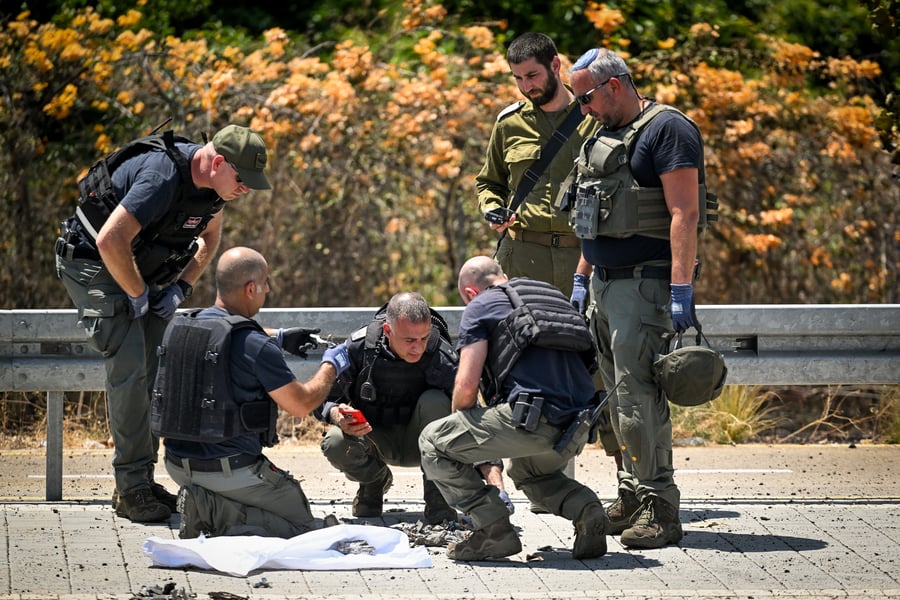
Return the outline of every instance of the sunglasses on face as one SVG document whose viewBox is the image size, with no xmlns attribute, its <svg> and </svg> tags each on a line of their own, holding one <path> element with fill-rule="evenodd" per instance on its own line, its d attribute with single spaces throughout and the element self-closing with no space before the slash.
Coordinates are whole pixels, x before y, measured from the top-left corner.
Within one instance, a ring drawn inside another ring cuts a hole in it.
<svg viewBox="0 0 900 600">
<path fill-rule="evenodd" d="M 239 185 L 243 185 L 243 182 L 235 165 L 230 161 L 225 160 L 233 170 L 235 174 L 235 177 L 236 181 Z"/>
<path fill-rule="evenodd" d="M 609 77 L 605 80 L 586 92 L 575 97 L 577 102 L 582 105 L 586 105 L 590 104 L 592 98 L 591 97 L 593 93 L 607 84 L 614 78 L 619 78 L 628 75 L 628 73 L 621 73 Z"/>
</svg>

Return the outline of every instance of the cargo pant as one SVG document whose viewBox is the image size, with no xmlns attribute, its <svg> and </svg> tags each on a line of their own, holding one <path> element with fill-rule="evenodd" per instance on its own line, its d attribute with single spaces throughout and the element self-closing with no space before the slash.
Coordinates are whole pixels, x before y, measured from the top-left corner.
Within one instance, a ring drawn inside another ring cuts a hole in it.
<svg viewBox="0 0 900 600">
<path fill-rule="evenodd" d="M 661 279 L 641 278 L 601 281 L 595 272 L 591 279 L 592 294 L 596 302 L 595 331 L 600 351 L 600 370 L 606 390 L 611 390 L 619 384 L 609 398 L 612 425 L 623 455 L 624 470 L 618 472 L 619 490 L 633 492 L 641 499 L 648 495 L 658 496 L 677 509 L 680 504 L 680 493 L 675 483 L 672 461 L 672 427 L 668 404 L 661 394 L 655 379 L 652 366 L 664 344 L 663 336 L 671 331 L 669 281 Z"/>
<path fill-rule="evenodd" d="M 485 483 L 471 464 L 498 457 L 509 459 L 506 473 L 531 501 L 555 514 L 574 521 L 586 505 L 600 500 L 591 489 L 563 473 L 567 461 L 552 449 L 561 434 L 561 428 L 550 424 L 543 418 L 534 432 L 518 429 L 513 425 L 512 408 L 507 402 L 490 407 L 475 407 L 457 412 L 426 427 L 419 438 L 423 469 L 427 477 L 433 481 L 449 504 L 472 518 L 475 529 L 482 529 L 495 522 L 509 518 L 508 509 L 500 498 L 498 488 Z"/>
<path fill-rule="evenodd" d="M 581 247 L 565 248 L 556 248 L 540 244 L 513 240 L 508 233 L 500 243 L 496 258 L 507 277 L 527 277 L 549 283 L 560 289 L 567 298 L 571 296 L 573 285 L 573 277 L 581 255 Z"/>
<path fill-rule="evenodd" d="M 132 319 L 130 300 L 100 261 L 77 259 L 70 260 L 56 256 L 57 273 L 78 310 L 78 317 L 88 337 L 91 346 L 103 355 L 106 374 L 106 388 L 110 428 L 114 444 L 113 463 L 116 487 L 121 496 L 153 481 L 159 441 L 150 431 L 150 399 L 158 366 L 157 347 L 161 343 L 167 322 L 151 312 L 139 319 Z"/>
<path fill-rule="evenodd" d="M 197 485 L 205 492 L 192 492 L 200 523 L 206 524 L 213 535 L 254 535 L 272 537 L 290 538 L 317 528 L 318 524 L 311 513 L 310 504 L 298 481 L 288 472 L 280 469 L 263 456 L 252 465 L 226 472 L 209 472 L 193 471 L 167 456 L 165 466 L 172 479 L 180 486 Z"/>
<path fill-rule="evenodd" d="M 419 398 L 408 423 L 399 425 L 372 425 L 372 432 L 362 437 L 347 435 L 337 426 L 332 426 L 323 438 L 320 444 L 323 454 L 332 466 L 343 473 L 349 480 L 365 484 L 376 483 L 384 478 L 387 464 L 405 467 L 420 466 L 419 436 L 425 425 L 451 414 L 451 401 L 443 391 L 435 389 L 425 391 Z"/>
<path fill-rule="evenodd" d="M 581 247 L 562 248 L 512 239 L 509 232 L 501 241 L 495 258 L 508 278 L 527 277 L 552 284 L 559 289 L 567 298 L 571 296 L 573 288 L 573 279 L 581 254 Z M 574 478 L 574 458 L 565 466 L 565 472 L 570 478 Z"/>
</svg>

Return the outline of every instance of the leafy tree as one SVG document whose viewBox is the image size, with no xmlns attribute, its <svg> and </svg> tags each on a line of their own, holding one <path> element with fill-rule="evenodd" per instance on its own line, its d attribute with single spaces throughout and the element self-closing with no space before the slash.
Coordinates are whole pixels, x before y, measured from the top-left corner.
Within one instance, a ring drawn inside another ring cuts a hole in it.
<svg viewBox="0 0 900 600">
<path fill-rule="evenodd" d="M 231 121 L 260 130 L 269 145 L 272 192 L 257 192 L 227 207 L 224 245 L 245 244 L 262 250 L 275 270 L 272 306 L 378 305 L 399 289 L 420 289 L 434 305 L 457 303 L 454 280 L 460 262 L 475 253 L 492 253 L 495 239 L 476 211 L 474 180 L 495 115 L 519 96 L 504 61 L 503 23 L 471 24 L 427 0 L 406 0 L 400 10 L 379 13 L 376 28 L 350 28 L 342 38 L 309 38 L 274 26 L 258 36 L 239 28 L 215 25 L 177 37 L 132 7 L 110 15 L 88 6 L 41 22 L 27 13 L 17 14 L 0 29 L 0 224 L 7 233 L 0 248 L 0 305 L 7 307 L 68 307 L 70 303 L 54 274 L 51 251 L 59 220 L 72 214 L 77 201 L 77 180 L 94 160 L 172 116 L 174 129 L 197 140 Z M 709 181 L 722 202 L 722 218 L 703 243 L 704 279 L 699 297 L 703 303 L 838 302 L 896 302 L 899 237 L 895 213 L 900 198 L 874 124 L 879 112 L 870 84 L 884 74 L 876 61 L 825 56 L 808 46 L 768 34 L 747 40 L 734 34 L 739 28 L 700 22 L 630 58 L 642 93 L 684 109 L 704 130 Z M 622 12 L 589 3 L 581 14 L 597 43 L 627 49 L 629 21 Z M 204 305 L 213 299 L 212 277 L 203 277 L 191 302 Z"/>
</svg>

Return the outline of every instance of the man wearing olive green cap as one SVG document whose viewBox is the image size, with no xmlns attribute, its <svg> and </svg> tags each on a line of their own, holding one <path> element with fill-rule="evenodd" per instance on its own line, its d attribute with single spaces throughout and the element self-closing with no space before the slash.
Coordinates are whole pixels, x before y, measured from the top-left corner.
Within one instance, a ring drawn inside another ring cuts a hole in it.
<svg viewBox="0 0 900 600">
<path fill-rule="evenodd" d="M 212 142 L 214 150 L 223 156 L 226 160 L 238 173 L 238 182 L 251 189 L 272 189 L 264 171 L 267 159 L 265 143 L 258 134 L 247 128 L 231 124 L 225 127 L 215 135 Z"/>
<path fill-rule="evenodd" d="M 110 427 L 115 447 L 113 463 L 116 484 L 112 504 L 118 515 L 136 522 L 165 521 L 175 509 L 175 497 L 153 479 L 159 441 L 150 431 L 150 391 L 158 366 L 156 351 L 167 324 L 216 253 L 222 230 L 224 204 L 254 189 L 271 189 L 264 171 L 268 157 L 264 140 L 248 128 L 231 124 L 219 131 L 208 144 L 198 144 L 167 131 L 135 140 L 96 163 L 79 183 L 80 200 L 73 216 L 64 222 L 55 248 L 57 273 L 78 310 L 78 315 L 92 346 L 104 355 Z"/>
</svg>

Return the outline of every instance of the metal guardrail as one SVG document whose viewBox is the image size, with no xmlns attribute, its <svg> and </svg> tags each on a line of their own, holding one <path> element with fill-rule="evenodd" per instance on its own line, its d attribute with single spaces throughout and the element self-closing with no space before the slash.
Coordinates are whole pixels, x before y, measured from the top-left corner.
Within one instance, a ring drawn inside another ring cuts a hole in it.
<svg viewBox="0 0 900 600">
<path fill-rule="evenodd" d="M 900 382 L 900 304 L 882 305 L 737 305 L 697 306 L 697 313 L 710 344 L 725 355 L 729 384 L 802 385 L 859 384 L 887 384 Z M 47 500 L 61 500 L 63 391 L 103 391 L 105 378 L 102 357 L 88 345 L 74 309 L 0 311 L 0 391 L 46 392 L 48 396 L 47 423 Z M 265 327 L 307 326 L 320 328 L 323 336 L 339 341 L 369 321 L 377 308 L 263 309 L 257 319 Z M 310 377 L 318 367 L 321 348 L 305 360 L 289 356 L 289 365 L 301 380 Z M 462 307 L 435 307 L 446 317 L 452 333 L 458 328 Z"/>
</svg>

